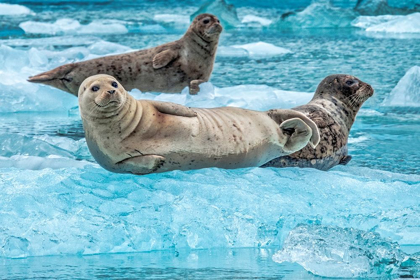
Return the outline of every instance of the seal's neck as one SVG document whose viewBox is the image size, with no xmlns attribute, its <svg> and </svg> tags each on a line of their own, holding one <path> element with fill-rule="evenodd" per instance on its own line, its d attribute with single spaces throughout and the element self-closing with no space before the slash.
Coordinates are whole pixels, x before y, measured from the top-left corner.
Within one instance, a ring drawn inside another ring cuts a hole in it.
<svg viewBox="0 0 420 280">
<path fill-rule="evenodd" d="M 131 96 L 127 93 L 125 103 L 117 109 L 107 112 L 93 112 L 82 114 L 83 122 L 88 124 L 97 131 L 101 134 L 106 135 L 108 132 L 113 134 L 116 133 L 120 134 L 121 138 L 124 139 L 133 132 L 139 123 L 142 115 L 142 108 L 140 104 Z"/>
<path fill-rule="evenodd" d="M 356 116 L 361 106 L 352 106 L 346 102 L 339 99 L 334 96 L 328 95 L 324 96 L 315 95 L 309 103 L 315 104 L 324 108 L 330 113 L 330 115 L 338 121 L 341 120 L 342 124 L 344 124 L 349 132 L 354 122 L 356 117 Z"/>
<path fill-rule="evenodd" d="M 196 53 L 200 56 L 206 58 L 214 58 L 217 50 L 218 41 L 218 37 L 211 40 L 205 38 L 198 33 L 192 29 L 189 29 L 185 34 L 182 39 L 188 46 L 192 51 Z"/>
</svg>

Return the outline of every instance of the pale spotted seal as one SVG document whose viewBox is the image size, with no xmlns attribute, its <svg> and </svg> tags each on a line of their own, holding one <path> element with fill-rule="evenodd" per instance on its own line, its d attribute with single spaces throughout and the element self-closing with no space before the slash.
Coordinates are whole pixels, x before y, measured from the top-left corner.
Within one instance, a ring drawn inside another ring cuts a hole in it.
<svg viewBox="0 0 420 280">
<path fill-rule="evenodd" d="M 222 30 L 220 22 L 216 16 L 209 14 L 200 14 L 194 20 L 187 31 L 181 39 L 152 48 L 124 54 L 108 56 L 75 63 L 67 64 L 29 78 L 29 82 L 46 84 L 73 94 L 77 96 L 80 85 L 87 77 L 98 74 L 108 74 L 114 76 L 128 90 L 135 88 L 145 92 L 178 93 L 188 85 L 191 94 L 196 94 L 199 90 L 199 84 L 208 81 L 212 72 L 220 34 Z"/>
<path fill-rule="evenodd" d="M 361 81 L 355 77 L 348 75 L 332 75 L 325 78 L 319 85 L 313 98 L 308 104 L 291 109 L 303 113 L 316 123 L 320 131 L 321 139 L 319 145 L 315 148 L 308 146 L 299 151 L 287 156 L 277 158 L 263 165 L 263 167 L 288 167 L 292 166 L 316 168 L 322 170 L 327 170 L 339 164 L 345 165 L 351 160 L 351 156 L 348 155 L 347 144 L 349 133 L 358 112 L 364 102 L 373 95 L 374 91 L 370 85 Z"/>
<path fill-rule="evenodd" d="M 280 155 L 286 155 L 301 149 L 309 143 L 315 147 L 319 141 L 319 134 L 316 125 L 302 113 L 290 110 L 271 110 L 267 112 L 261 112 L 229 107 L 208 109 L 190 108 L 178 104 L 145 100 L 137 100 L 128 94 L 115 78 L 107 75 L 97 75 L 84 80 L 79 91 L 79 104 L 88 147 L 95 159 L 101 166 L 110 171 L 122 173 L 144 174 L 174 170 L 185 170 L 211 167 L 228 168 L 257 167 Z"/>
</svg>

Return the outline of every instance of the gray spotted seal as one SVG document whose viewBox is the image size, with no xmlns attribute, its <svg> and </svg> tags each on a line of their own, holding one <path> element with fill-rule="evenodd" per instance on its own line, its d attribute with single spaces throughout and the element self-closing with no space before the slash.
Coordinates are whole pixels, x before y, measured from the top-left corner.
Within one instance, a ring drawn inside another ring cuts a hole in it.
<svg viewBox="0 0 420 280">
<path fill-rule="evenodd" d="M 223 29 L 217 17 L 210 14 L 200 14 L 193 21 L 187 31 L 181 39 L 152 48 L 124 54 L 108 56 L 80 62 L 67 64 L 29 78 L 29 82 L 47 84 L 77 96 L 80 85 L 87 77 L 98 74 L 108 74 L 114 76 L 128 90 L 136 88 L 145 92 L 178 93 L 188 85 L 191 94 L 196 94 L 199 90 L 199 84 L 208 81 L 212 72 L 220 34 Z"/>
<path fill-rule="evenodd" d="M 319 141 L 319 134 L 316 125 L 302 113 L 290 110 L 271 110 L 267 112 L 261 112 L 229 107 L 207 109 L 191 108 L 172 103 L 146 100 L 137 100 L 128 94 L 114 77 L 106 75 L 96 75 L 86 79 L 82 84 L 79 91 L 79 105 L 87 142 L 90 151 L 98 163 L 107 170 L 120 173 L 144 174 L 174 170 L 186 170 L 212 167 L 227 168 L 225 169 L 259 166 L 280 155 L 286 155 L 294 152 L 309 144 L 315 147 Z"/>
<path fill-rule="evenodd" d="M 303 113 L 316 123 L 320 131 L 321 139 L 319 145 L 315 148 L 308 146 L 299 151 L 287 156 L 276 158 L 265 164 L 261 167 L 289 167 L 293 166 L 302 167 L 310 167 L 322 170 L 327 170 L 339 164 L 345 165 L 351 160 L 351 156 L 348 155 L 347 144 L 349 133 L 358 112 L 364 102 L 373 95 L 374 91 L 370 85 L 350 75 L 332 75 L 325 78 L 319 85 L 313 98 L 308 104 L 291 109 Z"/>
</svg>

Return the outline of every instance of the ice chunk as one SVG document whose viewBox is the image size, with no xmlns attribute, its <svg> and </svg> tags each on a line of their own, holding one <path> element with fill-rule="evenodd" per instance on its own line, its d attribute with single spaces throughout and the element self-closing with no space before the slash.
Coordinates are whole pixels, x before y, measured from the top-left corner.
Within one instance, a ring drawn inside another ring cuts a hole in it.
<svg viewBox="0 0 420 280">
<path fill-rule="evenodd" d="M 15 15 L 21 15 L 34 14 L 30 9 L 26 7 L 21 5 L 11 4 L 0 3 L 0 15 L 12 16 Z"/>
<path fill-rule="evenodd" d="M 407 71 L 407 73 L 401 79 L 396 86 L 391 92 L 385 99 L 382 104 L 384 106 L 395 106 L 416 107 L 420 106 L 420 66 L 414 66 Z"/>
<path fill-rule="evenodd" d="M 46 45 L 51 46 L 88 46 L 100 41 L 104 42 L 100 38 L 91 36 L 54 36 L 56 37 L 37 38 L 15 39 L 0 40 L 0 44 L 4 44 L 10 46 L 20 46 L 27 47 L 25 46 L 34 47 L 45 47 Z"/>
<path fill-rule="evenodd" d="M 361 28 L 365 29 L 384 23 L 394 20 L 400 19 L 404 18 L 404 16 L 386 15 L 382 15 L 380 16 L 360 16 L 353 20 L 351 24 L 352 26 Z"/>
<path fill-rule="evenodd" d="M 334 28 L 347 27 L 351 26 L 351 21 L 355 19 L 357 15 L 353 10 L 348 9 L 344 9 L 332 6 L 329 2 L 325 2 L 319 3 L 315 2 L 302 11 L 295 13 L 294 12 L 290 13 L 283 14 L 281 19 L 275 24 L 277 28 L 282 29 L 289 29 L 312 28 Z"/>
<path fill-rule="evenodd" d="M 318 225 L 300 225 L 291 231 L 286 239 L 282 249 L 273 256 L 273 260 L 280 263 L 285 262 L 294 262 L 300 264 L 308 271 L 316 275 L 326 277 L 364 277 L 386 277 L 395 276 L 406 272 L 401 269 L 407 270 L 408 261 L 410 257 L 402 251 L 397 243 L 390 240 L 382 238 L 378 233 L 363 231 L 352 228 L 329 227 Z M 420 261 L 412 257 L 410 266 L 418 271 L 410 277 L 416 277 L 420 275 L 416 275 L 420 270 Z"/>
<path fill-rule="evenodd" d="M 218 56 L 235 57 L 241 57 L 262 58 L 280 56 L 290 53 L 292 53 L 290 50 L 267 43 L 263 42 L 255 42 L 257 43 L 252 43 L 241 45 L 234 45 L 227 47 L 220 47 L 218 51 Z"/>
<path fill-rule="evenodd" d="M 258 23 L 259 25 L 264 26 L 269 26 L 273 21 L 269 19 L 253 15 L 247 15 L 242 19 L 241 23 L 246 24 Z"/>
<path fill-rule="evenodd" d="M 198 15 L 204 13 L 209 13 L 213 14 L 217 16 L 221 22 L 222 26 L 227 29 L 232 28 L 240 24 L 235 7 L 232 5 L 227 4 L 226 0 L 211 0 L 201 6 L 198 11 L 191 15 L 191 21 Z"/>
<path fill-rule="evenodd" d="M 123 25 L 121 21 L 109 20 L 100 20 L 94 21 L 86 25 L 81 25 L 77 20 L 65 18 L 64 19 L 60 19 L 53 23 L 39 22 L 30 21 L 24 22 L 18 25 L 28 34 L 49 34 L 53 35 L 74 34 L 121 34 L 128 33 L 127 28 Z"/>
</svg>

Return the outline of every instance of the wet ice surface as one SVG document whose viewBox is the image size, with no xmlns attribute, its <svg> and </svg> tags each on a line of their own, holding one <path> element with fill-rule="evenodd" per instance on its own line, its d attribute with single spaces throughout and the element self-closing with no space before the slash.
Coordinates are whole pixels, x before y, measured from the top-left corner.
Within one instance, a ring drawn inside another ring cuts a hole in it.
<svg viewBox="0 0 420 280">
<path fill-rule="evenodd" d="M 361 110 L 350 134 L 349 150 L 354 159 L 346 166 L 337 167 L 328 172 L 300 169 L 252 169 L 230 170 L 209 169 L 186 172 L 177 172 L 139 177 L 108 173 L 95 163 L 87 148 L 75 97 L 52 88 L 26 82 L 27 77 L 66 63 L 150 47 L 178 39 L 189 25 L 189 17 L 205 3 L 145 4 L 122 2 L 94 4 L 52 5 L 48 8 L 25 1 L 29 13 L 1 17 L 0 42 L 0 265 L 0 276 L 7 279 L 29 275 L 57 278 L 78 275 L 82 278 L 105 276 L 118 279 L 146 275 L 151 278 L 159 273 L 168 279 L 216 279 L 261 277 L 295 279 L 313 277 L 296 264 L 273 262 L 272 257 L 284 244 L 288 254 L 294 254 L 284 242 L 290 232 L 296 232 L 298 224 L 317 225 L 337 230 L 331 236 L 309 225 L 305 241 L 320 235 L 333 250 L 322 251 L 311 245 L 301 259 L 328 257 L 334 252 L 355 239 L 349 229 L 380 234 L 383 243 L 361 248 L 366 255 L 379 251 L 392 256 L 396 245 L 419 245 L 420 235 L 420 162 L 420 120 L 418 74 L 420 62 L 419 38 L 408 30 L 415 30 L 415 14 L 372 17 L 358 17 L 344 4 L 340 8 L 317 4 L 302 10 L 295 19 L 289 17 L 289 26 L 325 24 L 327 28 L 292 29 L 279 26 L 280 15 L 288 10 L 238 5 L 237 9 L 216 7 L 231 27 L 224 31 L 211 82 L 203 84 L 199 95 L 146 93 L 132 90 L 134 97 L 174 102 L 197 107 L 234 106 L 257 110 L 294 107 L 309 101 L 319 82 L 331 73 L 351 73 L 375 87 L 375 94 Z M 343 270 L 337 262 L 328 276 L 324 273 L 331 263 L 320 262 L 315 266 L 306 266 L 300 259 L 296 259 L 306 270 L 326 277 Z M 344 260 L 362 276 L 384 262 L 353 262 L 351 258 Z M 407 262 L 397 261 L 386 264 L 396 268 L 376 274 L 402 276 L 401 271 L 413 277 L 415 270 L 406 270 Z M 165 250 L 147 255 L 110 255 L 109 253 L 143 252 L 151 250 Z M 345 15 L 346 28 L 338 28 L 335 13 Z M 100 13 L 113 9 L 113 18 L 105 22 Z M 365 29 L 388 23 L 387 30 L 371 31 Z M 64 254 L 71 257 L 33 258 L 29 257 Z M 86 260 L 94 269 L 79 269 Z M 70 19 L 64 24 L 53 24 L 64 18 Z M 399 2 L 399 7 L 410 6 L 410 2 Z M 259 251 L 239 247 L 268 248 Z M 317 17 L 320 13 L 325 17 L 322 22 Z M 390 22 L 397 23 L 390 32 Z M 415 247 L 409 254 L 420 251 Z M 105 256 L 86 256 L 98 253 Z M 8 258 L 27 258 L 19 261 Z M 61 266 L 65 262 L 74 266 Z"/>
</svg>

